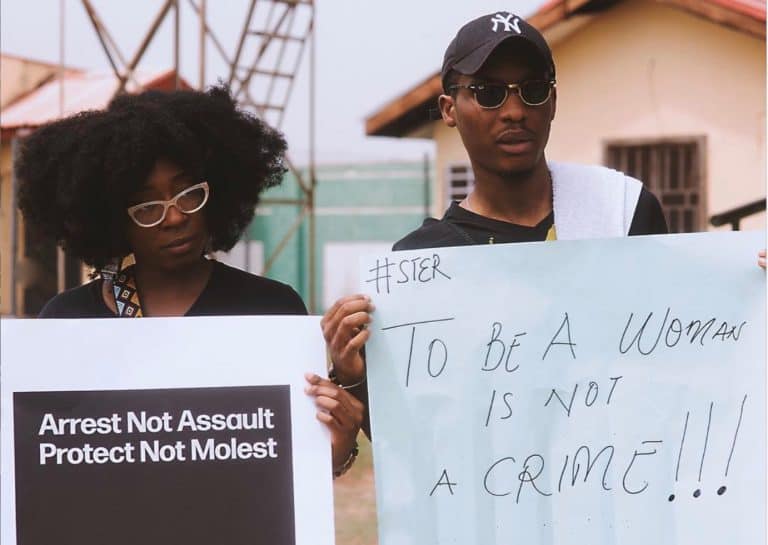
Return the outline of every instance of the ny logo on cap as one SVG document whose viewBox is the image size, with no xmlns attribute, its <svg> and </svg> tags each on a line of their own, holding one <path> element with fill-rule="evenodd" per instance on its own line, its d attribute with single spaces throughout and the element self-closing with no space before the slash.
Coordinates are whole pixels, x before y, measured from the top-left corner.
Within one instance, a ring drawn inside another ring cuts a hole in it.
<svg viewBox="0 0 768 545">
<path fill-rule="evenodd" d="M 498 13 L 490 20 L 493 24 L 492 29 L 493 32 L 497 32 L 499 23 L 503 24 L 505 33 L 514 30 L 518 34 L 522 34 L 519 26 L 520 18 L 512 14 L 507 13 L 506 18 L 503 13 Z"/>
</svg>

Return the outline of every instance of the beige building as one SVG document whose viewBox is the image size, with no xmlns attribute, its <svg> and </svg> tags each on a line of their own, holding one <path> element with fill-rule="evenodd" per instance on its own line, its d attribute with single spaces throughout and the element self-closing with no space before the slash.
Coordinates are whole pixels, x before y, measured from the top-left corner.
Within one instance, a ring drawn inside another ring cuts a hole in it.
<svg viewBox="0 0 768 545">
<path fill-rule="evenodd" d="M 12 179 L 12 153 L 13 141 L 10 135 L 3 134 L 0 143 L 0 314 L 8 314 L 15 302 L 16 293 L 11 288 L 15 273 L 14 261 L 11 257 L 17 247 L 18 240 L 17 219 Z M 61 70 L 59 65 L 6 54 L 1 54 L 0 59 L 0 120 L 1 122 L 9 106 L 15 102 L 20 100 L 57 76 Z M 62 72 L 70 74 L 78 71 L 65 68 Z"/>
<path fill-rule="evenodd" d="M 766 162 L 766 0 L 620 0 L 614 3 L 595 0 L 551 0 L 527 20 L 542 31 L 551 46 L 557 70 L 557 111 L 546 153 L 549 160 L 607 164 L 639 178 L 660 198 L 672 232 L 711 230 L 711 217 L 752 203 L 759 211 L 741 220 L 741 229 L 765 228 Z M 367 118 L 367 135 L 431 138 L 436 141 L 436 182 L 432 194 L 433 215 L 440 216 L 450 199 L 462 199 L 472 184 L 471 168 L 457 131 L 429 118 L 441 91 L 440 76 L 437 72 Z"/>
</svg>

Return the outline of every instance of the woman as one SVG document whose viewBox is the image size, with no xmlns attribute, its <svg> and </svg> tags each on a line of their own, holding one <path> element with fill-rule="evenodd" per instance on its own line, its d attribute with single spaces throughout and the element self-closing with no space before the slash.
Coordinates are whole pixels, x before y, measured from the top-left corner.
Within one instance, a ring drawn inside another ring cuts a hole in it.
<svg viewBox="0 0 768 545">
<path fill-rule="evenodd" d="M 94 267 L 97 279 L 56 296 L 43 307 L 40 317 L 56 318 L 231 315 L 306 314 L 306 308 L 297 293 L 287 285 L 240 271 L 205 257 L 212 252 L 230 250 L 251 221 L 262 190 L 279 184 L 285 171 L 283 160 L 286 144 L 281 134 L 246 112 L 238 109 L 227 88 L 221 85 L 207 91 L 150 92 L 119 96 L 104 110 L 83 112 L 44 126 L 25 139 L 15 164 L 19 185 L 19 205 L 27 222 L 58 241 L 67 253 Z M 316 399 L 318 418 L 331 430 L 334 474 L 345 471 L 356 453 L 355 438 L 362 419 L 362 403 L 328 380 L 309 373 L 307 393 Z"/>
</svg>

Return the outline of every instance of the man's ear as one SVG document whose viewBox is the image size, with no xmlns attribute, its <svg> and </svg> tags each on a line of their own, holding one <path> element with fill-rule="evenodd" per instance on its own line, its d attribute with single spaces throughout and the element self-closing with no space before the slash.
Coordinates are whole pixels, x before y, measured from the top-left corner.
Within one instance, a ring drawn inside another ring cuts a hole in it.
<svg viewBox="0 0 768 545">
<path fill-rule="evenodd" d="M 438 105 L 443 120 L 446 125 L 450 127 L 456 127 L 455 103 L 453 96 L 443 94 L 438 97 Z"/>
</svg>

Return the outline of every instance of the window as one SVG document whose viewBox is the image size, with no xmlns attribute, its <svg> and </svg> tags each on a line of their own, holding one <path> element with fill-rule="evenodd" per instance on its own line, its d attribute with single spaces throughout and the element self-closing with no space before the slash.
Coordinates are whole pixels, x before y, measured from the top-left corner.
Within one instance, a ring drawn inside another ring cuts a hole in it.
<svg viewBox="0 0 768 545">
<path fill-rule="evenodd" d="M 448 206 L 452 201 L 461 201 L 470 193 L 474 185 L 474 176 L 470 164 L 456 164 L 450 166 L 448 170 L 446 193 L 446 202 Z"/>
<path fill-rule="evenodd" d="M 703 154 L 704 138 L 685 139 L 641 142 L 609 143 L 606 147 L 605 162 L 607 166 L 621 171 L 642 181 L 647 189 L 654 193 L 660 200 L 670 233 L 678 233 L 702 231 L 706 229 L 705 187 Z"/>
</svg>

